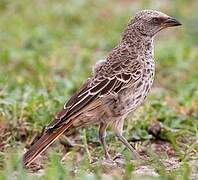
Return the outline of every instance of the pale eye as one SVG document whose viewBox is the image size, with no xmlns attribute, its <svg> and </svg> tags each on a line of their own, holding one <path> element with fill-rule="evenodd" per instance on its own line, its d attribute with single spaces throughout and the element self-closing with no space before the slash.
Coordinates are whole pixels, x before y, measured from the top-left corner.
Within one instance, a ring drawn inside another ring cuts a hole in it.
<svg viewBox="0 0 198 180">
<path fill-rule="evenodd" d="M 159 18 L 155 18 L 157 17 L 153 18 L 152 19 L 153 24 L 154 23 L 158 23 L 159 22 Z"/>
</svg>

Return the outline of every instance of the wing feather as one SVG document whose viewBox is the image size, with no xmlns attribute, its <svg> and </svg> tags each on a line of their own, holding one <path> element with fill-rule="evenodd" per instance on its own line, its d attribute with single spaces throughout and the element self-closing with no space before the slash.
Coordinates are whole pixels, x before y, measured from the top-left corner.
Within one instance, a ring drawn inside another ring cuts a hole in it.
<svg viewBox="0 0 198 180">
<path fill-rule="evenodd" d="M 98 82 L 91 86 L 89 86 L 89 83 L 84 84 L 84 85 L 80 90 L 80 91 L 73 95 L 71 99 L 67 102 L 62 110 L 58 114 L 55 119 L 47 128 L 48 129 L 52 129 L 60 127 L 63 123 L 66 123 L 69 118 L 77 113 L 77 111 L 79 115 L 79 111 L 83 112 L 83 110 L 87 105 L 92 103 L 95 100 L 100 98 L 105 95 L 109 93 L 119 93 L 120 90 L 126 87 L 128 87 L 129 83 L 137 81 L 139 78 L 134 79 L 131 73 L 121 72 L 115 75 L 115 76 L 111 78 L 103 76 L 99 78 L 101 80 L 99 81 L 95 81 Z M 141 74 L 138 76 L 141 77 Z"/>
</svg>

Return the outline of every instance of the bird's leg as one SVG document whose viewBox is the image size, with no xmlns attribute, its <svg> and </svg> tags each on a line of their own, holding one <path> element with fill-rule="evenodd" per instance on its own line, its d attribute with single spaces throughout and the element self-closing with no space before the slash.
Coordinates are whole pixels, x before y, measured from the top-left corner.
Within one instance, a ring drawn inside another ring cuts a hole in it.
<svg viewBox="0 0 198 180">
<path fill-rule="evenodd" d="M 131 151 L 133 157 L 138 160 L 139 159 L 141 159 L 139 154 L 137 153 L 135 149 L 125 138 L 122 134 L 123 126 L 124 119 L 123 119 L 119 121 L 116 121 L 113 125 L 113 131 L 114 131 L 117 138 Z"/>
<path fill-rule="evenodd" d="M 106 129 L 108 125 L 107 123 L 102 122 L 100 123 L 99 132 L 99 139 L 103 147 L 105 155 L 105 159 L 107 160 L 111 160 L 111 158 L 108 152 L 108 150 L 105 138 L 106 136 Z"/>
<path fill-rule="evenodd" d="M 132 155 L 135 159 L 141 159 L 139 155 L 136 151 L 134 147 L 127 141 L 123 135 L 118 132 L 117 134 L 116 132 L 116 137 L 131 151 Z"/>
</svg>

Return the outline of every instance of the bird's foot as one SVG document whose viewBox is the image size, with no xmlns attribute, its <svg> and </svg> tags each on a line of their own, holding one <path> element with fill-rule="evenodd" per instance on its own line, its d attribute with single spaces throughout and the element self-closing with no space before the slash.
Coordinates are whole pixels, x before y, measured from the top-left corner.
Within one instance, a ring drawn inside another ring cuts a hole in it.
<svg viewBox="0 0 198 180">
<path fill-rule="evenodd" d="M 113 164 L 116 163 L 114 161 L 109 154 L 107 154 L 106 153 L 105 158 L 103 161 L 106 163 Z"/>
<path fill-rule="evenodd" d="M 116 161 L 115 163 L 112 159 L 108 158 L 109 159 L 105 158 L 102 162 L 102 164 L 104 167 L 108 167 L 108 168 L 112 169 L 116 167 L 117 167 Z"/>
<path fill-rule="evenodd" d="M 117 154 L 116 155 L 113 159 L 113 161 L 118 165 L 116 166 L 123 167 L 124 167 L 126 161 L 123 155 L 119 153 Z"/>
<path fill-rule="evenodd" d="M 118 153 L 113 159 L 113 161 L 118 165 L 116 166 L 123 167 L 125 166 L 123 165 L 125 165 L 127 161 L 126 159 L 122 154 Z M 138 153 L 138 158 L 130 160 L 131 163 L 139 165 L 143 164 L 147 164 L 149 162 L 149 158 L 146 156 L 140 156 Z"/>
<path fill-rule="evenodd" d="M 106 158 L 102 161 L 101 166 L 104 172 L 108 174 L 111 173 L 116 172 L 114 171 L 118 172 L 123 173 L 123 169 L 122 166 L 118 165 L 118 163 L 110 158 L 110 159 L 108 158 L 107 160 Z"/>
<path fill-rule="evenodd" d="M 146 164 L 150 161 L 148 156 L 137 153 L 135 157 L 135 158 L 132 159 L 131 162 L 136 165 L 137 165 L 137 166 Z M 133 156 L 134 158 L 134 154 L 132 154 Z"/>
</svg>

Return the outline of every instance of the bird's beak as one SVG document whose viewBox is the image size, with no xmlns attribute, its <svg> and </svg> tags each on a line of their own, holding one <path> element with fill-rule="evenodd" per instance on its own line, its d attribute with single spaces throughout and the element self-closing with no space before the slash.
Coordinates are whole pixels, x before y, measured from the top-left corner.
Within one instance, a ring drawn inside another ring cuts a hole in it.
<svg viewBox="0 0 198 180">
<path fill-rule="evenodd" d="M 162 23 L 162 27 L 165 28 L 169 27 L 178 26 L 182 25 L 179 21 L 174 18 L 170 17 L 168 18 Z"/>
</svg>

